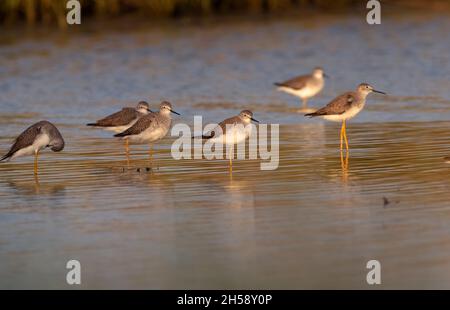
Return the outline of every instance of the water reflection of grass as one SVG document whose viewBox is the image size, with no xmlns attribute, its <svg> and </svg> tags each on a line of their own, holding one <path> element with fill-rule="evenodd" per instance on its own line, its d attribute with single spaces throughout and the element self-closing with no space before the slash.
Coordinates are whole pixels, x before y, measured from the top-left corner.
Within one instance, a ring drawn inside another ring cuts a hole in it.
<svg viewBox="0 0 450 310">
<path fill-rule="evenodd" d="M 310 10 L 339 10 L 351 8 L 365 9 L 365 2 L 349 0 L 238 0 L 121 0 L 80 0 L 84 16 L 93 17 L 111 17 L 133 13 L 149 17 L 174 18 L 182 16 L 205 16 L 212 15 L 245 14 L 275 13 Z M 0 5 L 0 23 L 7 24 L 20 23 L 24 21 L 28 24 L 56 24 L 62 28 L 67 26 L 65 17 L 67 0 L 1 0 Z M 440 8 L 448 4 L 448 0 L 395 0 L 388 4 L 415 6 L 436 7 Z"/>
</svg>

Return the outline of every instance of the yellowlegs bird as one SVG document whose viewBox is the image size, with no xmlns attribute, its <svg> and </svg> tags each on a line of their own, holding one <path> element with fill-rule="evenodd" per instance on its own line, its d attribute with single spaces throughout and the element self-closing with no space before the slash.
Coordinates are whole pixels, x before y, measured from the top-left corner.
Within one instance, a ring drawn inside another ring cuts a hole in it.
<svg viewBox="0 0 450 310">
<path fill-rule="evenodd" d="M 350 119 L 357 115 L 364 107 L 367 95 L 372 92 L 383 94 L 385 94 L 384 92 L 376 90 L 373 87 L 366 83 L 362 83 L 357 87 L 356 91 L 350 91 L 342 94 L 334 99 L 324 107 L 312 113 L 305 114 L 305 116 L 315 117 L 316 116 L 320 116 L 327 120 L 333 121 L 342 122 L 340 137 L 340 149 L 343 150 L 343 139 L 345 142 L 347 152 L 349 148 L 346 133 L 346 120 Z"/>
<path fill-rule="evenodd" d="M 259 121 L 253 118 L 253 113 L 248 110 L 243 110 L 236 116 L 226 119 L 219 123 L 217 128 L 211 131 L 208 135 L 203 135 L 202 138 L 210 141 L 214 143 L 219 143 L 227 145 L 232 145 L 237 144 L 243 141 L 248 138 L 251 133 L 252 126 L 247 126 L 253 121 L 259 123 Z M 231 171 L 232 164 L 233 154 L 231 154 L 232 148 L 229 148 L 230 153 L 229 156 L 229 166 Z"/>
<path fill-rule="evenodd" d="M 324 78 L 328 76 L 324 73 L 323 68 L 317 67 L 309 74 L 296 77 L 280 83 L 275 83 L 278 90 L 291 94 L 295 96 L 300 97 L 303 103 L 303 108 L 305 108 L 307 103 L 308 99 L 313 97 L 319 93 L 323 88 L 325 83 Z"/>
<path fill-rule="evenodd" d="M 122 110 L 105 117 L 99 120 L 94 123 L 87 124 L 87 126 L 99 127 L 109 131 L 120 133 L 131 127 L 139 118 L 152 112 L 149 108 L 149 104 L 144 101 L 140 101 L 135 108 L 129 107 L 124 107 Z M 128 140 L 125 140 L 125 150 L 128 162 L 129 160 L 129 149 Z"/>
<path fill-rule="evenodd" d="M 172 119 L 170 113 L 179 114 L 173 110 L 171 105 L 168 101 L 164 101 L 160 104 L 160 108 L 159 112 L 150 113 L 138 119 L 131 127 L 124 131 L 113 136 L 118 137 L 130 142 L 139 144 L 150 143 L 150 159 L 152 156 L 152 143 L 162 139 L 168 132 L 171 126 Z"/>
<path fill-rule="evenodd" d="M 29 127 L 18 136 L 7 154 L 2 157 L 0 161 L 8 160 L 9 161 L 21 156 L 25 156 L 34 154 L 35 158 L 34 165 L 34 174 L 37 175 L 38 171 L 38 156 L 40 151 L 46 147 L 50 147 L 52 151 L 57 152 L 63 150 L 65 143 L 58 129 L 50 122 L 43 120 Z"/>
</svg>

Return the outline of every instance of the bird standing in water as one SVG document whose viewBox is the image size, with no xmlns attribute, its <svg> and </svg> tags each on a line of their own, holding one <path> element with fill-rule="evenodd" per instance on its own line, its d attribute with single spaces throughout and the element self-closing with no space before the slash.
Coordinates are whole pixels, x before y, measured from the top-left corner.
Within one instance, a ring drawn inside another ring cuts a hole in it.
<svg viewBox="0 0 450 310">
<path fill-rule="evenodd" d="M 38 158 L 40 151 L 48 147 L 50 147 L 52 151 L 57 152 L 62 151 L 65 145 L 64 139 L 58 129 L 50 122 L 43 120 L 29 127 L 17 137 L 14 143 L 6 155 L 3 156 L 0 160 L 1 161 L 7 160 L 8 161 L 12 160 L 18 157 L 30 155 L 34 154 L 35 158 L 34 163 L 34 175 L 38 175 Z"/>
<path fill-rule="evenodd" d="M 171 126 L 172 119 L 171 118 L 171 113 L 181 115 L 173 110 L 171 104 L 164 100 L 160 105 L 160 110 L 154 113 L 150 113 L 138 119 L 131 127 L 124 131 L 113 136 L 122 138 L 128 142 L 141 144 L 148 143 L 150 144 L 150 151 L 149 149 L 150 159 L 152 158 L 152 143 L 157 141 L 166 136 Z"/>
<path fill-rule="evenodd" d="M 346 121 L 357 115 L 364 107 L 367 95 L 372 92 L 380 93 L 385 95 L 385 93 L 374 89 L 373 87 L 366 83 L 362 83 L 357 87 L 356 91 L 350 91 L 342 94 L 334 99 L 324 107 L 312 113 L 305 114 L 305 116 L 313 117 L 320 116 L 327 120 L 333 121 L 342 122 L 340 137 L 340 149 L 343 150 L 343 141 L 345 141 L 347 151 L 349 150 L 348 141 L 346 133 Z"/>
<path fill-rule="evenodd" d="M 208 135 L 203 135 L 202 138 L 210 141 L 214 143 L 219 143 L 227 145 L 234 145 L 239 143 L 243 141 L 248 138 L 251 133 L 251 126 L 247 126 L 253 121 L 259 123 L 259 121 L 253 118 L 253 113 L 248 110 L 243 110 L 236 116 L 226 119 L 219 123 L 217 128 L 211 131 Z M 232 169 L 232 158 L 235 157 L 231 153 L 234 149 L 229 148 L 230 151 L 229 156 L 229 164 L 230 172 Z"/>
<path fill-rule="evenodd" d="M 94 123 L 90 123 L 86 125 L 88 126 L 99 127 L 109 131 L 120 133 L 124 131 L 134 125 L 138 119 L 152 112 L 149 108 L 149 104 L 144 101 L 140 101 L 135 108 L 129 107 L 125 107 L 121 110 L 97 121 Z M 128 163 L 129 161 L 129 147 L 128 140 L 125 140 L 125 150 Z"/>
<path fill-rule="evenodd" d="M 322 68 L 317 67 L 309 74 L 296 77 L 280 83 L 275 83 L 278 90 L 288 93 L 301 98 L 304 110 L 306 108 L 308 99 L 313 97 L 319 93 L 323 88 L 325 84 L 324 78 L 328 76 L 324 72 Z"/>
</svg>

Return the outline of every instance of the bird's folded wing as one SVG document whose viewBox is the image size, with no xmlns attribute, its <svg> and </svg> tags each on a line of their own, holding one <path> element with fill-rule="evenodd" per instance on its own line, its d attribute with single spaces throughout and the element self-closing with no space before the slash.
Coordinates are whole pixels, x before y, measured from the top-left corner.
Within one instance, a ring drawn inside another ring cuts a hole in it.
<svg viewBox="0 0 450 310">
<path fill-rule="evenodd" d="M 25 148 L 31 145 L 32 145 L 36 138 L 40 133 L 40 126 L 37 125 L 39 124 L 34 124 L 28 128 L 17 137 L 14 142 L 12 146 L 6 155 L 3 156 L 0 160 L 3 160 L 8 158 L 21 149 Z"/>
<path fill-rule="evenodd" d="M 300 76 L 296 77 L 280 83 L 276 83 L 277 86 L 286 87 L 297 90 L 299 90 L 305 87 L 307 83 L 308 77 L 309 76 Z"/>
<path fill-rule="evenodd" d="M 98 120 L 95 124 L 96 126 L 105 127 L 125 126 L 126 125 L 133 121 L 137 116 L 137 111 L 133 108 L 129 108 L 127 107 L 102 119 Z"/>
<path fill-rule="evenodd" d="M 131 127 L 127 129 L 123 132 L 115 135 L 115 137 L 122 137 L 132 135 L 137 135 L 141 133 L 152 126 L 155 122 L 155 117 L 153 114 L 149 114 L 142 117 L 135 122 Z"/>
<path fill-rule="evenodd" d="M 355 99 L 353 95 L 348 93 L 341 95 L 337 97 L 324 107 L 316 111 L 314 114 L 319 115 L 339 115 L 345 113 L 354 101 Z"/>
<path fill-rule="evenodd" d="M 236 116 L 224 120 L 217 125 L 219 126 L 217 126 L 206 135 L 202 135 L 202 138 L 205 139 L 211 139 L 211 138 L 220 136 L 226 133 L 226 129 L 227 125 L 230 126 L 234 124 L 236 124 L 237 117 Z"/>
</svg>

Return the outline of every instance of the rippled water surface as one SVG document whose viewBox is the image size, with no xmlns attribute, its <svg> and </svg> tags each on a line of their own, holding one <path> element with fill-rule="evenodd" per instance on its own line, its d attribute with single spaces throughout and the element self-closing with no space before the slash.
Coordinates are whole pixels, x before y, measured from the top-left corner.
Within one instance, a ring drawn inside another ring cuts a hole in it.
<svg viewBox="0 0 450 310">
<path fill-rule="evenodd" d="M 12 139 L 30 124 L 45 118 L 58 125 L 67 143 L 63 153 L 42 153 L 39 179 L 33 178 L 31 157 L 0 165 L 0 288 L 67 288 L 65 263 L 72 258 L 82 262 L 82 288 L 366 288 L 366 261 L 377 258 L 382 264 L 382 288 L 450 288 L 450 166 L 442 159 L 450 154 L 450 19 L 446 16 L 386 18 L 380 26 L 367 26 L 362 18 L 323 18 L 294 21 L 237 22 L 206 25 L 181 25 L 131 30 L 123 32 L 89 31 L 66 36 L 52 35 L 41 38 L 26 38 L 0 45 L 0 151 L 6 152 Z M 83 125 L 145 98 L 155 110 L 160 100 L 167 98 L 182 115 L 174 120 L 192 125 L 194 115 L 204 115 L 204 122 L 217 122 L 248 107 L 262 123 L 280 123 L 280 162 L 277 171 L 260 171 L 261 160 L 235 161 L 232 175 L 228 173 L 226 160 L 174 160 L 169 153 L 174 137 L 168 137 L 156 146 L 153 158 L 154 171 L 148 171 L 148 147 L 132 146 L 131 168 L 126 170 L 122 144 L 106 133 Z M 339 155 L 339 125 L 301 116 L 298 99 L 274 90 L 272 83 L 307 71 L 320 64 L 331 77 L 321 95 L 310 101 L 311 107 L 320 107 L 337 94 L 365 81 L 390 94 L 386 97 L 370 95 L 365 110 L 347 125 L 351 151 L 348 159 Z"/>
</svg>

